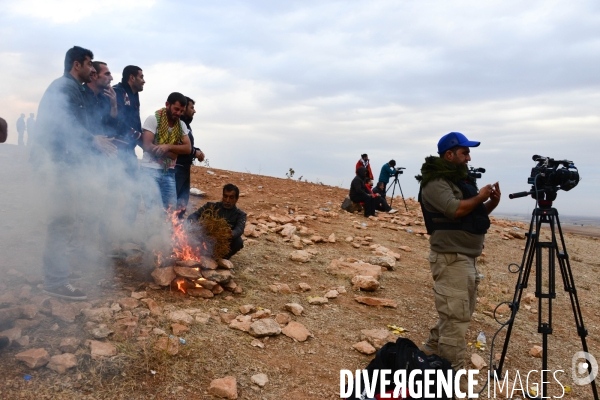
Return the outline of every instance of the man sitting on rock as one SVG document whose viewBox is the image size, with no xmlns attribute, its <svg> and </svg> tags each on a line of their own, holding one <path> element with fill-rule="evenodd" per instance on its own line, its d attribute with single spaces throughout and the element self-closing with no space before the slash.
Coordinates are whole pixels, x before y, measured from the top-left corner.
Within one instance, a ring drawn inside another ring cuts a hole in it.
<svg viewBox="0 0 600 400">
<path fill-rule="evenodd" d="M 223 187 L 223 196 L 221 202 L 208 202 L 188 217 L 188 221 L 197 221 L 201 218 L 203 213 L 208 209 L 213 209 L 218 217 L 225 218 L 231 229 L 230 250 L 227 255 L 222 258 L 229 259 L 240 250 L 243 248 L 243 241 L 241 237 L 244 231 L 246 222 L 246 213 L 235 206 L 239 198 L 239 188 L 232 184 L 228 184 Z"/>
</svg>

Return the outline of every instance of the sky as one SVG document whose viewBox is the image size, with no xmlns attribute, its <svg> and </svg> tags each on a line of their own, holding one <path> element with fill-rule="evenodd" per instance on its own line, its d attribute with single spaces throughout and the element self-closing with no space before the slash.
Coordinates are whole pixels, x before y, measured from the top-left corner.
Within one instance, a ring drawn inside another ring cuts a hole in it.
<svg viewBox="0 0 600 400">
<path fill-rule="evenodd" d="M 117 83 L 126 64 L 141 66 L 147 82 L 140 96 L 142 120 L 163 105 L 169 93 L 178 90 L 196 101 L 197 112 L 192 126 L 198 147 L 204 151 L 211 167 L 282 177 L 293 167 L 295 178 L 349 188 L 360 153 L 369 153 L 376 180 L 380 167 L 392 158 L 406 169 L 400 180 L 405 197 L 414 197 L 418 194 L 417 175 L 425 157 L 435 153 L 439 137 L 454 130 L 482 143 L 472 151 L 471 165 L 487 169 L 479 184 L 500 182 L 503 197 L 497 211 L 503 213 L 530 213 L 536 203 L 530 198 L 509 200 L 508 193 L 530 190 L 527 180 L 535 163 L 530 158 L 535 154 L 574 161 L 583 179 L 571 192 L 560 192 L 555 205 L 561 214 L 599 216 L 600 177 L 598 162 L 600 115 L 600 3 L 596 1 L 326 1 L 215 1 L 107 0 L 100 2 L 45 0 L 0 1 L 0 114 L 9 124 L 9 143 L 16 143 L 15 122 L 21 113 L 37 112 L 37 104 L 48 85 L 62 74 L 65 51 L 75 44 L 93 50 L 96 60 L 107 62 Z"/>
</svg>

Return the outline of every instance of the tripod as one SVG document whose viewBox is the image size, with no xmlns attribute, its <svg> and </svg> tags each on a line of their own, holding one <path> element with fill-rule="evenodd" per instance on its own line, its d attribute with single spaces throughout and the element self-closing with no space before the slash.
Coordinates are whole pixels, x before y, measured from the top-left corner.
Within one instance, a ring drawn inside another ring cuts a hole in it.
<svg viewBox="0 0 600 400">
<path fill-rule="evenodd" d="M 390 202 L 390 207 L 392 207 L 396 185 L 399 189 L 405 206 L 406 212 L 408 212 L 408 210 L 403 194 L 400 183 L 398 178 L 399 174 L 395 174 L 394 180 L 391 186 L 386 189 L 386 195 L 390 188 L 394 188 L 392 190 L 392 194 Z"/>
<path fill-rule="evenodd" d="M 555 261 L 557 260 L 565 292 L 569 293 L 573 313 L 578 334 L 581 339 L 583 351 L 588 355 L 588 347 L 585 339 L 588 333 L 585 328 L 573 277 L 557 210 L 551 207 L 553 201 L 545 200 L 539 200 L 539 206 L 533 210 L 532 216 L 522 261 L 517 270 L 510 269 L 514 273 L 518 272 L 518 277 L 512 302 L 510 306 L 512 312 L 510 318 L 507 322 L 508 327 L 502 353 L 498 365 L 494 369 L 498 377 L 502 377 L 502 372 L 515 318 L 519 308 L 524 288 L 528 287 L 532 267 L 535 259 L 535 296 L 538 300 L 538 333 L 542 333 L 542 384 L 541 393 L 536 397 L 528 397 L 535 399 L 542 399 L 538 396 L 547 396 L 548 370 L 548 335 L 552 335 L 552 300 L 556 298 L 555 285 L 556 266 Z M 543 223 L 549 225 L 551 233 L 551 241 L 540 241 L 540 229 Z M 595 400 L 599 400 L 595 382 L 592 378 L 590 382 Z M 543 265 L 543 254 L 547 254 L 547 269 Z M 547 273 L 547 288 L 544 288 L 543 278 Z M 592 375 L 592 366 L 588 359 L 588 372 Z M 556 234 L 558 230 L 558 241 Z"/>
</svg>

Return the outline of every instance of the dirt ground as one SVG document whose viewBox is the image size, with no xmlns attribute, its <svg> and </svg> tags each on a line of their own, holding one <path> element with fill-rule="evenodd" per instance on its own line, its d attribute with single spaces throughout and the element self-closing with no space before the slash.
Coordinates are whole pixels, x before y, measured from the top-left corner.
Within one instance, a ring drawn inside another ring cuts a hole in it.
<svg viewBox="0 0 600 400">
<path fill-rule="evenodd" d="M 119 261 L 85 270 L 83 280 L 77 284 L 87 292 L 93 307 L 108 306 L 135 291 L 145 290 L 164 310 L 194 308 L 213 316 L 223 312 L 239 314 L 238 307 L 249 303 L 276 313 L 282 312 L 286 303 L 299 303 L 305 308 L 304 314 L 292 318 L 304 325 L 315 336 L 302 343 L 283 335 L 263 339 L 264 348 L 252 346 L 253 337 L 213 318 L 206 323 L 193 323 L 190 331 L 180 335 L 186 342 L 174 357 L 154 348 L 155 337 L 121 339 L 112 336 L 106 339 L 117 346 L 118 355 L 95 361 L 83 344 L 76 353 L 78 365 L 61 375 L 46 368 L 31 370 L 13 357 L 24 348 L 12 346 L 2 352 L 0 399 L 212 399 L 207 390 L 213 379 L 229 376 L 236 377 L 239 399 L 339 399 L 341 369 L 363 369 L 372 358 L 353 349 L 363 329 L 388 329 L 388 325 L 400 326 L 406 331 L 403 335 L 420 345 L 437 319 L 427 258 L 429 248 L 426 236 L 414 234 L 424 230 L 417 202 L 407 198 L 409 213 L 403 216 L 404 206 L 400 198 L 394 199 L 393 206 L 401 211 L 396 218 L 410 222 L 410 226 L 393 225 L 387 215 L 371 220 L 338 209 L 348 190 L 311 183 L 198 167 L 193 167 L 192 185 L 208 193 L 204 198 L 192 197 L 189 209 L 193 210 L 207 201 L 219 201 L 223 184 L 235 183 L 242 192 L 238 206 L 249 214 L 248 223 L 256 222 L 261 215 L 304 215 L 316 217 L 293 223 L 299 228 L 303 226 L 326 238 L 334 232 L 336 243 L 318 243 L 308 247 L 318 252 L 308 263 L 291 262 L 289 255 L 295 249 L 278 234 L 270 232 L 255 239 L 233 258 L 235 279 L 244 291 L 227 299 L 228 292 L 210 299 L 199 299 L 165 289 L 155 290 L 149 287 L 151 266 L 132 268 Z M 486 238 L 484 254 L 478 261 L 479 272 L 484 275 L 479 292 L 480 299 L 468 333 L 469 353 L 478 352 L 489 364 L 490 344 L 499 325 L 490 315 L 497 303 L 512 300 L 516 276 L 507 270 L 510 263 L 521 263 L 525 240 L 502 238 L 514 225 L 524 232 L 525 224 L 495 221 Z M 599 242 L 595 237 L 566 233 L 565 238 L 585 324 L 588 331 L 587 344 L 592 355 L 600 355 L 600 317 L 596 282 L 600 280 L 600 262 L 597 258 Z M 566 398 L 592 399 L 590 387 L 574 385 L 571 373 L 572 356 L 581 348 L 568 295 L 557 272 L 557 295 L 553 305 L 553 333 L 549 339 L 549 366 L 552 371 L 565 370 L 557 375 L 561 383 L 572 388 Z M 349 279 L 329 274 L 325 271 L 331 260 L 352 258 L 367 261 L 372 255 L 371 244 L 379 244 L 401 255 L 393 271 L 383 271 L 378 292 L 360 294 L 397 301 L 397 308 L 380 308 L 359 304 Z M 527 309 L 521 304 L 510 343 L 506 368 L 511 380 L 519 369 L 525 387 L 526 372 L 541 369 L 541 360 L 528 354 L 534 345 L 541 345 L 541 335 L 537 333 L 538 306 L 536 301 Z M 84 318 L 79 314 L 72 324 L 41 313 L 35 318 L 40 323 L 24 332 L 30 337 L 29 348 L 43 347 L 52 355 L 59 354 L 58 345 L 62 337 L 75 336 L 84 340 L 92 338 L 83 330 Z M 17 276 L 6 272 L 15 265 L 2 265 L 0 289 L 18 297 L 24 285 L 40 285 L 39 276 Z M 321 296 L 330 289 L 344 285 L 347 291 L 324 305 L 309 305 L 308 296 Z M 169 332 L 171 323 L 164 317 L 141 317 L 137 329 L 158 327 Z M 265 373 L 270 381 L 261 389 L 251 382 L 251 375 Z M 350 236 L 356 238 L 372 237 L 367 245 L 356 248 L 344 239 Z M 291 294 L 274 293 L 268 285 L 286 283 L 292 290 Z M 478 332 L 485 332 L 488 344 L 482 351 L 474 347 Z M 500 352 L 505 330 L 497 337 L 495 353 Z M 311 286 L 311 291 L 301 292 L 298 285 L 301 281 Z M 560 385 L 551 385 L 551 394 L 560 396 Z M 532 292 L 535 278 L 533 274 L 527 291 Z M 539 383 L 539 373 L 529 378 Z M 410 251 L 401 250 L 398 246 L 408 246 Z"/>
</svg>

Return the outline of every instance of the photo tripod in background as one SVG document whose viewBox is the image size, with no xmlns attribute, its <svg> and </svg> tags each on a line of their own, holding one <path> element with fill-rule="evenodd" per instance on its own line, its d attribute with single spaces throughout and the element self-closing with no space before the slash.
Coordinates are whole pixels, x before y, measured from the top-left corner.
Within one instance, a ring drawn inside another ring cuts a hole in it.
<svg viewBox="0 0 600 400">
<path fill-rule="evenodd" d="M 399 177 L 399 175 L 403 173 L 403 167 L 398 167 L 394 176 L 394 180 L 391 186 L 386 189 L 386 195 L 390 188 L 394 188 L 392 190 L 392 194 L 389 206 L 392 207 L 394 196 L 396 185 L 399 189 L 405 206 L 406 212 L 408 212 L 408 209 L 405 200 L 398 177 Z"/>
<path fill-rule="evenodd" d="M 587 371 L 589 375 L 584 379 L 574 378 L 579 385 L 590 383 L 594 399 L 598 400 L 598 394 L 594 379 L 597 372 L 597 364 L 594 372 L 593 365 L 595 361 L 589 353 L 586 338 L 588 333 L 585 327 L 564 238 L 557 211 L 552 205 L 560 189 L 568 191 L 579 183 L 579 174 L 573 163 L 565 160 L 557 161 L 550 158 L 536 156 L 532 158 L 539 163 L 533 170 L 528 181 L 533 186 L 529 192 L 522 192 L 509 195 L 511 199 L 531 195 L 536 201 L 536 207 L 533 211 L 521 265 L 513 264 L 509 265 L 509 271 L 518 275 L 514 296 L 509 306 L 512 311 L 509 319 L 501 328 L 508 326 L 501 356 L 497 364 L 492 368 L 500 380 L 516 315 L 519 309 L 523 291 L 528 285 L 533 265 L 535 265 L 535 296 L 538 300 L 538 333 L 542 333 L 542 382 L 541 393 L 526 396 L 532 399 L 547 398 L 548 368 L 548 335 L 553 334 L 552 319 L 552 309 L 553 301 L 556 297 L 556 262 L 557 260 L 564 289 L 569 295 L 578 335 L 581 340 L 583 351 L 580 358 L 586 359 L 579 373 Z M 540 237 L 542 226 L 548 226 L 550 239 L 542 241 Z"/>
</svg>

